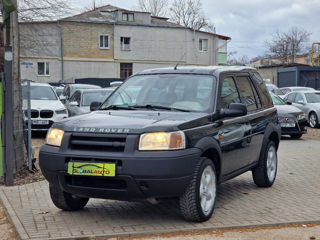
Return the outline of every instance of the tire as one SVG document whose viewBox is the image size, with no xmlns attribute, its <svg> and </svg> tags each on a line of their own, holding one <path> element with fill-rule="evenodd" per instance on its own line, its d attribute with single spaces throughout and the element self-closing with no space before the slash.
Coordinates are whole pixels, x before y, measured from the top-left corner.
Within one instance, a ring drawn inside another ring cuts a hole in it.
<svg viewBox="0 0 320 240">
<path fill-rule="evenodd" d="M 212 216 L 216 200 L 217 180 L 215 167 L 212 161 L 206 157 L 202 157 L 196 166 L 195 170 L 193 174 L 192 179 L 184 194 L 180 197 L 179 202 L 180 211 L 182 215 L 186 220 L 191 221 L 202 222 L 208 220 Z"/>
<path fill-rule="evenodd" d="M 74 211 L 82 209 L 87 203 L 89 200 L 89 198 L 81 198 L 66 192 L 60 189 L 60 188 L 50 184 L 49 189 L 51 198 L 53 202 L 56 207 L 66 211 Z"/>
<path fill-rule="evenodd" d="M 309 120 L 308 118 L 309 126 L 313 128 L 317 128 L 319 125 L 318 117 L 317 116 L 315 112 L 311 112 L 309 115 Z"/>
<path fill-rule="evenodd" d="M 273 184 L 276 178 L 277 168 L 277 163 L 278 161 L 277 156 L 277 152 L 275 143 L 273 141 L 269 141 L 266 148 L 262 150 L 265 151 L 260 155 L 259 164 L 257 167 L 252 170 L 252 176 L 255 184 L 259 187 L 271 187 Z"/>
<path fill-rule="evenodd" d="M 293 139 L 300 139 L 302 136 L 302 134 L 292 134 L 289 136 Z"/>
</svg>

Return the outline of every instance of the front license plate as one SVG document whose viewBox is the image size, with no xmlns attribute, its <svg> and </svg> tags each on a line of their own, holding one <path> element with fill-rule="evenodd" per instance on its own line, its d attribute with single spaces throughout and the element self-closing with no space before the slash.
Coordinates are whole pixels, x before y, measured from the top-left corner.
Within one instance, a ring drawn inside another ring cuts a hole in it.
<svg viewBox="0 0 320 240">
<path fill-rule="evenodd" d="M 91 176 L 105 176 L 114 177 L 115 175 L 115 164 L 109 163 L 96 163 L 76 162 L 69 162 L 68 165 L 68 174 L 72 175 Z"/>
<path fill-rule="evenodd" d="M 291 128 L 295 127 L 295 123 L 281 123 L 281 127 L 290 128 Z"/>
<path fill-rule="evenodd" d="M 35 125 L 45 125 L 49 124 L 49 120 L 32 120 L 32 124 Z"/>
</svg>

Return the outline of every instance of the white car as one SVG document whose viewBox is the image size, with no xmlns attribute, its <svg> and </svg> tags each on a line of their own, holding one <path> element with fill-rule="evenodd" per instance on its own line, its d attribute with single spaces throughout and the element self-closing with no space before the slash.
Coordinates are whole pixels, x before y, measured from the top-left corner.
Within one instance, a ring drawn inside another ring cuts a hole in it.
<svg viewBox="0 0 320 240">
<path fill-rule="evenodd" d="M 68 112 L 66 108 L 59 99 L 56 93 L 53 88 L 49 84 L 41 83 L 37 83 L 31 82 L 30 85 L 31 111 L 31 127 L 32 131 L 47 131 L 51 127 L 54 122 L 61 120 L 68 117 Z M 28 100 L 27 102 L 28 94 L 28 88 L 26 82 L 22 86 L 23 103 L 24 121 L 27 122 L 28 118 Z"/>
</svg>

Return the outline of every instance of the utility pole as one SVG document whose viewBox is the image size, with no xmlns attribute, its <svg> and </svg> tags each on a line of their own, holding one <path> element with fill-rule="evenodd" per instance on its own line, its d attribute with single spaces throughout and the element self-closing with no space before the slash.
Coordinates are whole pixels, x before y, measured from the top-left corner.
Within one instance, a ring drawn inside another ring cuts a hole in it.
<svg viewBox="0 0 320 240">
<path fill-rule="evenodd" d="M 6 185 L 13 185 L 14 181 L 13 176 L 14 172 L 21 170 L 24 164 L 23 125 L 21 91 L 20 73 L 19 52 L 19 33 L 18 16 L 17 11 L 10 9 L 10 16 L 5 22 L 6 26 L 5 31 L 5 68 L 4 89 L 3 93 L 4 97 L 3 113 L 4 113 L 2 128 L 3 128 L 4 140 L 4 174 Z M 12 0 L 6 3 L 11 6 L 6 5 L 7 9 L 13 5 L 17 10 L 17 0 Z"/>
</svg>

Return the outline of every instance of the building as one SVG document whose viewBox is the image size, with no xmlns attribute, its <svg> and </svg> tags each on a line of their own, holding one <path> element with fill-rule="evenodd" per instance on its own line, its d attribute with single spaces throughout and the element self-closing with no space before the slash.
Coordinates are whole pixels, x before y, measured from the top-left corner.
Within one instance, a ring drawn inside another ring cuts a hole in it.
<svg viewBox="0 0 320 240">
<path fill-rule="evenodd" d="M 145 69 L 172 66 L 178 63 L 182 65 L 211 65 L 226 64 L 227 58 L 227 43 L 230 37 L 202 31 L 193 30 L 171 22 L 168 18 L 154 17 L 149 13 L 127 10 L 108 5 L 70 17 L 50 22 L 42 22 L 24 23 L 20 24 L 21 40 L 21 78 L 42 82 L 73 81 L 80 78 L 100 78 L 123 79 L 135 73 Z"/>
</svg>

